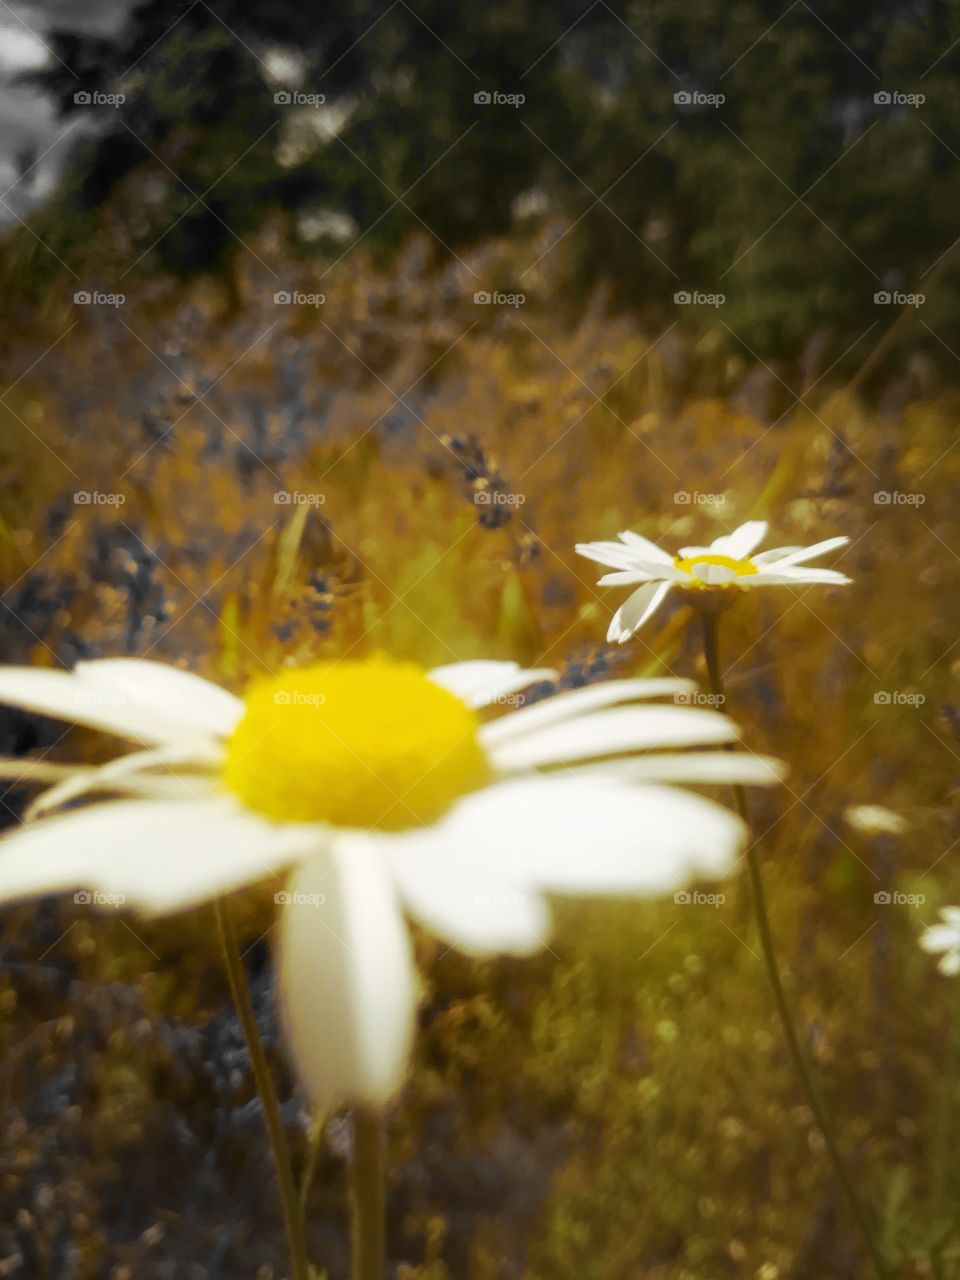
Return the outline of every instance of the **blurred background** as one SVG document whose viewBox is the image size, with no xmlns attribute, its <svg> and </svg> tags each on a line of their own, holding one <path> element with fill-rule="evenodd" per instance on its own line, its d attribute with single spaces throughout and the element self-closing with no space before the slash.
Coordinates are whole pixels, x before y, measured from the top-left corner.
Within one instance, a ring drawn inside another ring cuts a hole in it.
<svg viewBox="0 0 960 1280">
<path fill-rule="evenodd" d="M 562 687 L 633 673 L 704 676 L 695 626 L 679 600 L 624 649 L 602 643 L 621 591 L 603 589 L 572 545 L 633 528 L 671 548 L 708 541 L 751 516 L 770 519 L 772 546 L 851 536 L 834 561 L 854 586 L 754 593 L 724 619 L 728 702 L 751 747 L 789 760 L 788 785 L 753 804 L 789 993 L 842 1142 L 897 1276 L 960 1277 L 960 1173 L 956 1124 L 960 1000 L 915 941 L 943 904 L 957 901 L 958 436 L 960 177 L 960 4 L 930 0 L 856 8 L 830 0 L 500 2 L 460 9 L 434 0 L 354 0 L 318 9 L 286 1 L 0 2 L 0 637 L 5 661 L 69 666 L 81 657 L 133 654 L 181 663 L 236 688 L 284 663 L 386 650 L 428 664 L 485 656 L 556 665 Z M 870 1274 L 779 1038 L 743 883 L 732 881 L 721 904 L 562 904 L 551 949 L 535 961 L 475 964 L 421 936 L 426 991 L 411 1083 L 390 1117 L 390 1256 L 395 1280 L 845 1280 Z M 0 1275 L 33 1280 L 277 1280 L 285 1274 L 282 1226 L 246 1054 L 202 916 L 146 926 L 57 899 L 0 915 Z M 250 906 L 247 959 L 284 1096 L 319 1276 L 348 1274 L 344 1172 L 350 1119 L 334 1116 L 317 1148 L 278 1041 L 272 1010 L 272 924 Z M 2 753 L 76 759 L 105 749 L 82 734 L 4 710 Z M 851 805 L 886 805 L 894 819 L 850 821 Z M 0 797 L 7 823 L 26 798 L 14 787 Z"/>
</svg>

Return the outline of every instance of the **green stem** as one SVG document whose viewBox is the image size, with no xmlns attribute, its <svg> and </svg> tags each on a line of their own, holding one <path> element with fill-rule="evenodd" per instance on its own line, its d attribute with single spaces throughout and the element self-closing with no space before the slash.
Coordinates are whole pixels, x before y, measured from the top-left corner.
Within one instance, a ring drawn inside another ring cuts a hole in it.
<svg viewBox="0 0 960 1280">
<path fill-rule="evenodd" d="M 357 1107 L 354 1112 L 354 1147 L 351 1174 L 352 1208 L 352 1243 L 353 1249 L 352 1280 L 382 1280 L 385 1274 L 386 1244 L 385 1238 L 384 1133 L 380 1114 L 372 1108 Z"/>
<path fill-rule="evenodd" d="M 960 1074 L 960 981 L 951 978 L 952 994 L 952 1015 L 949 1028 L 944 1063 L 944 1071 L 938 1098 L 935 1128 L 932 1179 L 932 1228 L 937 1232 L 944 1219 L 948 1187 L 948 1173 L 953 1142 L 953 1135 L 957 1081 Z"/>
<path fill-rule="evenodd" d="M 301 1212 L 305 1217 L 307 1209 L 307 1204 L 312 1186 L 322 1144 L 325 1120 L 326 1116 L 322 1114 L 314 1119 L 308 1139 L 299 1194 Z"/>
<path fill-rule="evenodd" d="M 215 913 L 225 967 L 234 1004 L 243 1029 L 251 1060 L 255 1083 L 261 1101 L 277 1174 L 290 1256 L 291 1280 L 310 1280 L 310 1271 L 307 1257 L 303 1218 L 293 1177 L 289 1150 L 279 1106 L 264 1049 L 259 1034 L 246 976 L 234 929 L 225 902 L 221 899 L 215 902 Z"/>
<path fill-rule="evenodd" d="M 748 872 L 756 918 L 766 970 L 790 1058 L 808 1104 L 825 1143 L 834 1171 L 860 1230 L 875 1271 L 880 1280 L 891 1280 L 875 1234 L 874 1226 L 858 1196 L 804 1056 L 794 1021 L 785 994 L 775 949 L 756 846 L 751 842 L 746 853 Z M 719 639 L 716 613 L 702 612 L 704 652 L 711 691 L 723 704 L 723 683 L 719 657 Z M 735 784 L 734 791 L 738 813 L 748 823 L 748 807 L 745 788 Z M 736 750 L 734 744 L 728 744 L 728 750 Z"/>
</svg>

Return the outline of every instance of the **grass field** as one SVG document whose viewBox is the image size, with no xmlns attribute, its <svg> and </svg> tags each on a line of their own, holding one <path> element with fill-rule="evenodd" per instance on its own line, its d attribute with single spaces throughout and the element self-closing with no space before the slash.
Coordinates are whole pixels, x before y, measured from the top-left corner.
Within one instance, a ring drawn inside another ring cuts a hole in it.
<svg viewBox="0 0 960 1280">
<path fill-rule="evenodd" d="M 577 317 L 556 305 L 547 275 L 521 306 L 476 305 L 462 268 L 428 275 L 414 244 L 389 273 L 355 255 L 328 275 L 289 261 L 280 278 L 323 305 L 274 304 L 275 283 L 252 270 L 229 305 L 209 284 L 157 283 L 114 311 L 52 303 L 14 346 L 0 457 L 0 555 L 7 659 L 45 664 L 126 652 L 177 662 L 239 689 L 265 668 L 383 650 L 427 665 L 481 656 L 557 666 L 566 685 L 631 673 L 705 677 L 696 619 L 677 602 L 620 650 L 603 642 L 622 589 L 602 587 L 573 544 L 633 528 L 669 548 L 707 541 L 750 517 L 770 520 L 772 546 L 849 535 L 851 545 L 830 560 L 854 585 L 754 592 L 722 619 L 728 711 L 744 725 L 746 745 L 789 762 L 787 784 L 750 799 L 787 991 L 841 1144 L 897 1276 L 960 1276 L 956 994 L 916 941 L 942 905 L 957 901 L 958 597 L 956 402 L 950 396 L 884 414 L 823 381 L 800 398 L 763 368 L 755 402 L 725 394 L 754 364 L 711 340 L 650 335 L 597 300 Z M 550 949 L 531 961 L 470 962 L 425 935 L 418 940 L 426 986 L 414 1069 L 390 1120 L 390 1255 L 405 1280 L 722 1280 L 846 1280 L 870 1272 L 785 1052 L 764 973 L 745 879 L 720 884 L 721 905 L 563 903 Z M 262 1136 L 206 923 L 199 915 L 145 928 L 50 900 L 3 913 L 0 1001 L 4 1093 L 0 1150 L 0 1254 L 34 1257 L 36 1269 L 0 1274 L 91 1277 L 283 1276 L 283 1243 Z M 312 1249 L 334 1280 L 345 1269 L 344 1122 L 333 1120 L 306 1196 Z M 271 919 L 251 900 L 246 930 L 269 1029 Z M 863 835 L 844 816 L 857 804 L 882 804 L 906 819 L 905 834 Z M 7 750 L 46 750 L 58 736 L 7 715 Z M 512 279 L 510 248 L 492 245 L 471 264 L 492 284 Z M 300 1172 L 307 1154 L 306 1117 L 293 1099 L 288 1113 Z"/>
</svg>

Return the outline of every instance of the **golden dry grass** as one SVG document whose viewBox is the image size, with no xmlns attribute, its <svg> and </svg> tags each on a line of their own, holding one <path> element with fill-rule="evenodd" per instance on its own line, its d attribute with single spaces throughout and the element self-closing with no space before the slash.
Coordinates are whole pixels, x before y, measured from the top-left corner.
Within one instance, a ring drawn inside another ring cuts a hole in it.
<svg viewBox="0 0 960 1280">
<path fill-rule="evenodd" d="M 55 304 L 16 351 L 20 370 L 44 356 L 8 397 L 3 476 L 1 551 L 7 603 L 35 634 L 6 621 L 16 658 L 47 664 L 89 645 L 98 653 L 134 652 L 181 662 L 238 687 L 266 666 L 382 649 L 429 664 L 481 656 L 563 665 L 594 660 L 621 590 L 603 591 L 572 545 L 632 528 L 668 545 L 705 541 L 751 516 L 771 520 L 770 545 L 806 543 L 844 532 L 852 545 L 830 561 L 854 578 L 852 587 L 754 593 L 723 619 L 729 711 L 744 724 L 747 744 L 790 762 L 787 786 L 755 798 L 755 824 L 791 999 L 857 1181 L 905 1275 L 958 1275 L 960 1170 L 950 1143 L 943 1218 L 935 1222 L 930 1193 L 951 991 L 915 942 L 940 905 L 959 899 L 955 789 L 958 570 L 955 506 L 960 474 L 953 400 L 913 405 L 902 420 L 887 419 L 838 392 L 797 405 L 775 426 L 695 392 L 717 370 L 711 348 L 652 341 L 635 323 L 596 306 L 572 320 L 554 307 L 548 283 L 519 310 L 474 306 L 461 270 L 425 276 L 415 244 L 391 274 L 377 274 L 356 255 L 327 277 L 291 262 L 283 284 L 326 293 L 323 307 L 275 307 L 268 277 L 243 279 L 240 310 L 228 314 L 211 286 L 155 284 L 115 313 L 87 310 L 61 344 L 42 354 L 77 314 Z M 406 1204 L 412 1236 L 457 1235 L 457 1264 L 427 1263 L 403 1274 L 477 1280 L 522 1273 L 529 1280 L 775 1280 L 865 1275 L 854 1231 L 781 1047 L 743 881 L 732 881 L 723 906 L 563 904 L 551 953 L 533 962 L 474 965 L 422 938 L 428 1000 L 410 1088 L 392 1123 L 395 1160 L 413 1159 L 438 1116 L 457 1116 L 447 1136 L 452 1164 L 525 1167 L 536 1193 L 515 1215 L 475 1192 L 467 1229 L 440 1186 Z M 619 655 L 622 670 L 704 676 L 696 626 L 676 605 Z M 174 986 L 131 941 L 105 943 L 85 919 L 67 942 L 91 973 L 145 975 L 151 999 Z M 906 836 L 865 840 L 843 820 L 851 803 L 884 803 L 908 819 Z M 56 604 L 32 624 L 21 592 L 39 573 Z M 510 251 L 494 245 L 475 261 L 486 279 L 510 280 Z M 104 1080 L 105 1102 L 143 1091 L 122 1072 Z M 920 907 L 875 904 L 879 889 L 924 895 Z M 123 505 L 74 504 L 74 491 L 123 495 Z M 923 505 L 874 502 L 878 491 L 923 495 Z M 724 496 L 722 505 L 675 502 L 677 491 Z M 277 493 L 316 495 L 309 506 L 274 501 Z M 6 1045 L 30 1028 L 11 1011 Z M 875 694 L 896 691 L 924 701 L 877 703 Z M 477 493 L 515 495 L 512 502 L 476 503 Z"/>
</svg>

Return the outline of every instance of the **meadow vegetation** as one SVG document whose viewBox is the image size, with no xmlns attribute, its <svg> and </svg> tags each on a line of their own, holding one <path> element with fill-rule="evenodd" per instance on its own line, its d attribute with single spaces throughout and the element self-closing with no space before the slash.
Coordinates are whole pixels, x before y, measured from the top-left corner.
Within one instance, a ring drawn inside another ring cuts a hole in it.
<svg viewBox="0 0 960 1280">
<path fill-rule="evenodd" d="M 334 271 L 285 255 L 269 225 L 254 246 L 272 260 L 281 284 L 247 257 L 229 296 L 211 279 L 144 281 L 121 309 L 75 307 L 54 289 L 7 340 L 0 497 L 4 659 L 44 665 L 124 652 L 174 661 L 239 688 L 268 666 L 384 650 L 428 665 L 483 655 L 556 666 L 563 685 L 630 673 L 704 676 L 695 621 L 679 601 L 623 649 L 602 642 L 619 590 L 600 588 L 573 543 L 632 528 L 669 547 L 706 541 L 752 516 L 770 519 L 772 546 L 848 534 L 852 543 L 836 560 L 853 587 L 749 595 L 723 619 L 728 701 L 751 749 L 783 756 L 791 768 L 786 787 L 751 800 L 790 998 L 845 1151 L 900 1276 L 960 1276 L 960 1164 L 955 1153 L 957 997 L 915 941 L 942 904 L 957 901 L 958 609 L 956 395 L 947 391 L 892 411 L 827 379 L 803 398 L 716 332 L 657 334 L 613 307 L 601 288 L 572 319 L 546 264 L 522 307 L 476 306 L 464 265 L 435 266 L 425 242 L 414 238 L 388 267 L 360 249 Z M 390 1253 L 405 1280 L 711 1280 L 865 1276 L 862 1253 L 780 1041 L 742 879 L 730 881 L 722 903 L 565 904 L 550 949 L 534 960 L 471 963 L 425 936 L 418 941 L 426 983 L 414 1071 L 390 1118 Z M 80 910 L 69 899 L 20 908 L 3 916 L 0 977 L 0 1256 L 26 1252 L 35 1276 L 153 1280 L 168 1276 L 280 1277 L 284 1245 L 243 1051 L 203 918 L 145 925 Z M 251 901 L 244 925 L 267 1037 L 284 1085 L 299 1172 L 314 1167 L 306 1195 L 312 1246 L 335 1280 L 346 1263 L 342 1136 L 335 1121 L 316 1150 L 271 1028 L 270 919 Z M 0 721 L 7 753 L 78 744 L 7 711 Z M 850 804 L 882 803 L 908 820 L 904 835 L 861 835 L 844 818 Z M 515 278 L 516 245 L 489 241 L 468 262 L 489 287 Z M 277 287 L 324 294 L 320 306 L 275 305 Z M 24 793 L 9 789 L 2 805 L 12 815 Z"/>
</svg>

